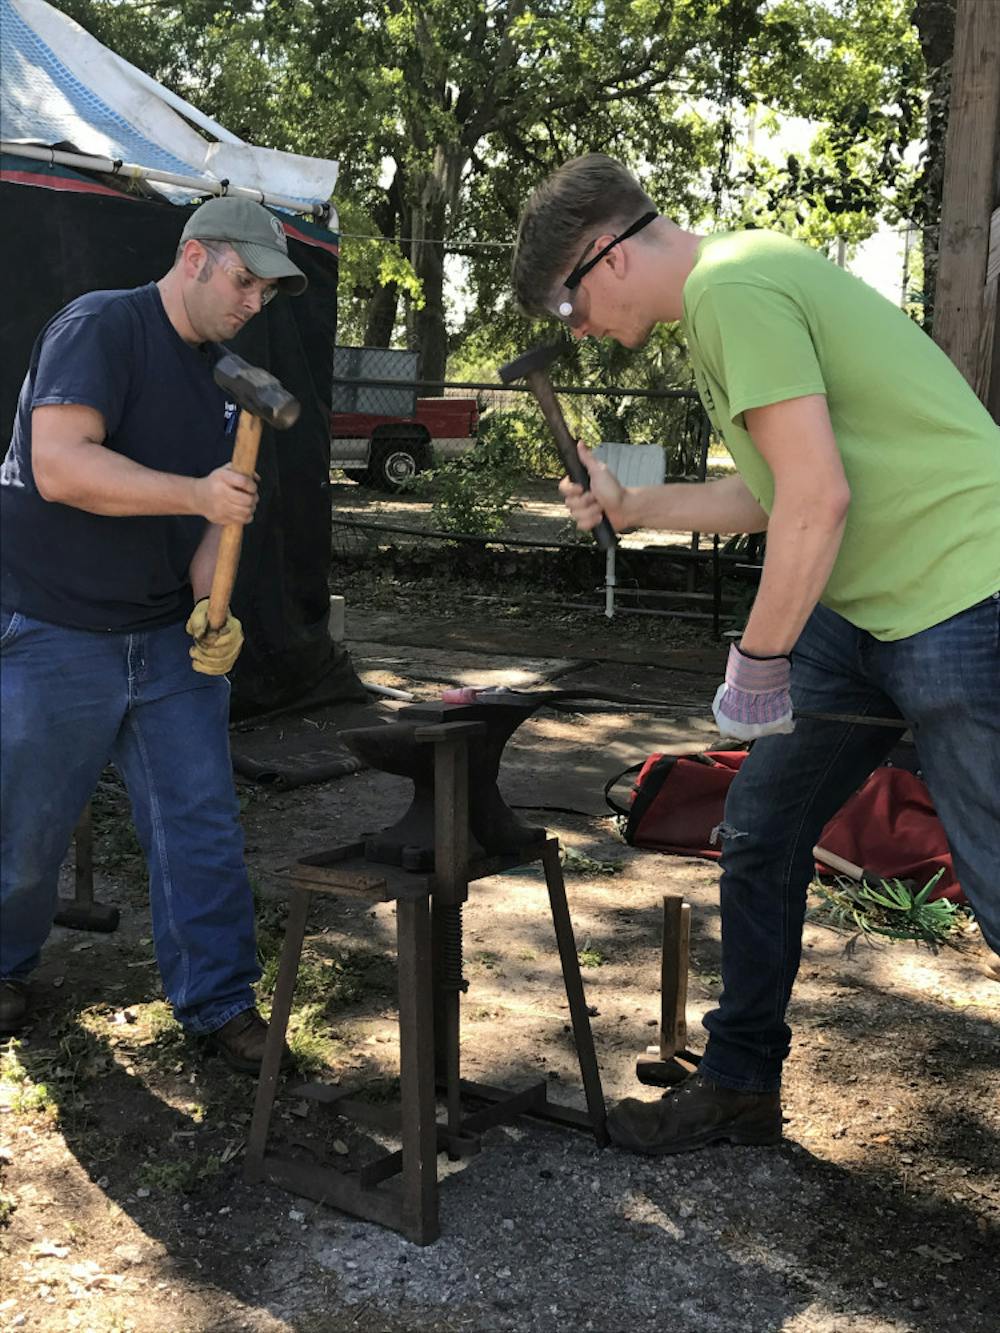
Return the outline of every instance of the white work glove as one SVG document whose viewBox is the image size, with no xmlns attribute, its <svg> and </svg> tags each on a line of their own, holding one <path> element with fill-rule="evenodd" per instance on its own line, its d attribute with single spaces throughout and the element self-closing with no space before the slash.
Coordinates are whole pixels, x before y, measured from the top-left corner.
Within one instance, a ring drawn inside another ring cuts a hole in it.
<svg viewBox="0 0 1000 1333">
<path fill-rule="evenodd" d="M 768 735 L 792 733 L 794 727 L 790 689 L 790 658 L 786 656 L 755 657 L 744 652 L 734 642 L 730 649 L 725 680 L 718 690 L 713 701 L 713 714 L 722 736 L 747 741 Z"/>
</svg>

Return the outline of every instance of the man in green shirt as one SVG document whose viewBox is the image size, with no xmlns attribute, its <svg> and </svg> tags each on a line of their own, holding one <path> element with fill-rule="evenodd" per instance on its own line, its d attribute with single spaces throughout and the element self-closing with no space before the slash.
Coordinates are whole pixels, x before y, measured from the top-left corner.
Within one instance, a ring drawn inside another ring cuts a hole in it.
<svg viewBox="0 0 1000 1333">
<path fill-rule="evenodd" d="M 771 1144 L 781 1138 L 780 1080 L 792 1036 L 784 1018 L 798 964 L 812 849 L 825 823 L 889 752 L 908 722 L 965 891 L 989 946 L 1000 947 L 1000 431 L 953 364 L 904 314 L 870 288 L 801 243 L 761 230 L 700 237 L 661 217 L 633 175 L 611 159 L 595 153 L 568 163 L 535 190 L 522 215 L 513 264 L 514 291 L 526 314 L 557 316 L 576 337 L 606 337 L 639 348 L 657 323 L 681 320 L 700 396 L 739 471 L 723 481 L 626 489 L 581 446 L 592 485 L 587 493 L 565 478 L 560 487 L 578 526 L 589 531 L 605 513 L 614 526 L 769 534 L 758 594 L 713 706 L 722 735 L 757 742 L 729 792 L 722 835 L 723 995 L 705 1021 L 710 1039 L 698 1074 L 654 1104 L 628 1098 L 610 1114 L 611 1135 L 620 1145 L 651 1154 L 684 1151 L 718 1141 Z M 901 729 L 794 718 L 793 711 L 900 717 Z"/>
</svg>

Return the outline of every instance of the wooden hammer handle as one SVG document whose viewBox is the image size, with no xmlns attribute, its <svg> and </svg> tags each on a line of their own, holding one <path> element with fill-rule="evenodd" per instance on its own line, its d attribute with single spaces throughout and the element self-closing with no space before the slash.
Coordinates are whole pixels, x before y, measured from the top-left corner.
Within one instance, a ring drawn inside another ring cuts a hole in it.
<svg viewBox="0 0 1000 1333">
<path fill-rule="evenodd" d="M 569 430 L 547 372 L 542 369 L 529 372 L 525 377 L 533 392 L 554 437 L 559 453 L 571 479 L 585 490 L 590 489 L 590 477 L 578 454 L 576 442 Z M 617 547 L 617 537 L 611 524 L 605 515 L 592 532 L 600 548 L 606 551 Z"/>
<path fill-rule="evenodd" d="M 239 562 L 244 524 L 232 523 L 223 527 L 210 593 L 207 619 L 210 630 L 218 631 L 225 625 Z M 255 473 L 260 443 L 262 426 L 261 418 L 241 410 L 231 466 L 235 471 L 252 478 Z"/>
<path fill-rule="evenodd" d="M 815 860 L 828 868 L 860 883 L 871 877 L 863 868 L 828 850 L 817 844 L 813 849 L 813 856 Z"/>
</svg>

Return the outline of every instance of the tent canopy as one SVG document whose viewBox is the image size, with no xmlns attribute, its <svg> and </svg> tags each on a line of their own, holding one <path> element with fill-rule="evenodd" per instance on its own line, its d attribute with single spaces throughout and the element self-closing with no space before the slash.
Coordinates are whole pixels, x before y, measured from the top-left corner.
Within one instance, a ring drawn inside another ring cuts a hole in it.
<svg viewBox="0 0 1000 1333">
<path fill-rule="evenodd" d="M 205 188 L 217 192 L 222 181 L 286 197 L 307 206 L 328 201 L 335 190 L 338 163 L 249 145 L 102 45 L 74 21 L 42 0 L 0 0 L 0 123 L 4 142 L 71 144 L 83 154 L 121 161 L 205 181 Z M 187 204 L 198 190 L 169 187 L 170 198 Z"/>
</svg>

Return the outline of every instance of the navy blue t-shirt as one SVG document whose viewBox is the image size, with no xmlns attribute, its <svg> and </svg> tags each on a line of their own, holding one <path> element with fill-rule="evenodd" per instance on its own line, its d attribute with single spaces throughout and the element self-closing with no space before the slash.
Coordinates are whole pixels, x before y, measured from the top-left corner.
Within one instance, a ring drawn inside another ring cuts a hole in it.
<svg viewBox="0 0 1000 1333">
<path fill-rule="evenodd" d="M 192 606 L 189 566 L 207 525 L 201 516 L 102 516 L 40 497 L 32 473 L 31 414 L 34 407 L 57 404 L 86 405 L 102 413 L 106 427 L 104 446 L 156 471 L 201 478 L 231 458 L 235 409 L 211 377 L 217 347 L 198 349 L 184 342 L 168 320 L 155 282 L 131 290 L 94 292 L 77 299 L 53 317 L 36 341 L 19 399 L 11 443 L 0 471 L 0 605 L 57 625 L 90 630 L 137 631 L 185 620 Z"/>
</svg>

